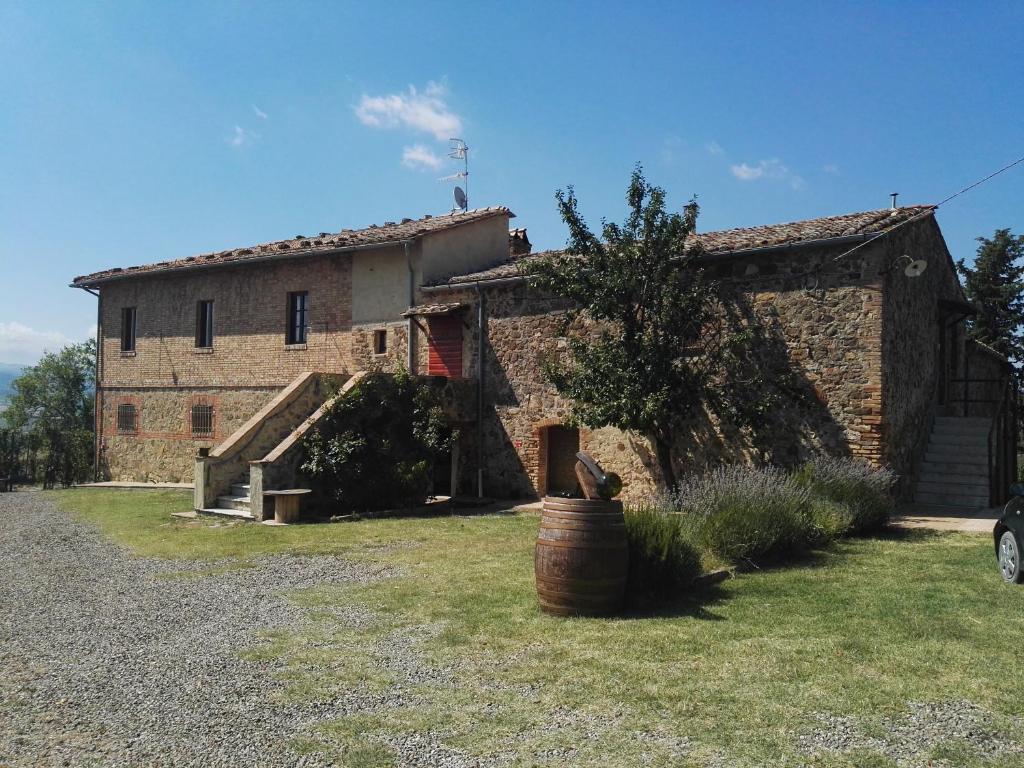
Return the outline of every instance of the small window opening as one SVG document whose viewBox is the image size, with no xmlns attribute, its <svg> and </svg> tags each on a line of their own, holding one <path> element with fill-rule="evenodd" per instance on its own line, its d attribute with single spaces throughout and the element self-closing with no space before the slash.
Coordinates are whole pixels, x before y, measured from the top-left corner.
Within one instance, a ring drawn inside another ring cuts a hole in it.
<svg viewBox="0 0 1024 768">
<path fill-rule="evenodd" d="M 286 335 L 287 344 L 304 344 L 307 340 L 307 334 L 309 306 L 308 291 L 288 293 L 288 311 Z"/>
<path fill-rule="evenodd" d="M 213 348 L 213 310 L 214 304 L 212 300 L 203 300 L 198 302 L 197 306 L 196 325 L 195 346 L 198 348 Z"/>
<path fill-rule="evenodd" d="M 386 329 L 374 330 L 373 341 L 373 350 L 375 355 L 384 355 L 387 351 L 387 333 Z"/>
<path fill-rule="evenodd" d="M 134 404 L 119 404 L 117 407 L 117 432 L 123 434 L 133 434 L 138 431 L 137 416 L 137 411 Z"/>
<path fill-rule="evenodd" d="M 193 405 L 191 411 L 191 430 L 194 435 L 212 435 L 214 431 L 214 409 L 212 405 Z"/>
<path fill-rule="evenodd" d="M 122 311 L 121 342 L 121 351 L 135 351 L 136 345 L 136 335 L 137 311 L 135 307 L 124 307 Z"/>
</svg>

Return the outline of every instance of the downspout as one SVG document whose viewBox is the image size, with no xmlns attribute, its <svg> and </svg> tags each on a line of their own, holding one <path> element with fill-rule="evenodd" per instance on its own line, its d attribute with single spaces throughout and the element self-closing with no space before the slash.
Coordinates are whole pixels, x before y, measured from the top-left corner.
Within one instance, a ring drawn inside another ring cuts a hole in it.
<svg viewBox="0 0 1024 768">
<path fill-rule="evenodd" d="M 485 370 L 484 359 L 485 354 L 486 294 L 482 291 L 479 282 L 475 286 L 478 300 L 477 315 L 477 329 L 478 339 L 477 362 L 477 474 L 478 498 L 484 498 L 484 456 L 483 441 L 484 431 L 483 424 L 484 402 L 484 374 Z"/>
<path fill-rule="evenodd" d="M 408 305 L 410 309 L 415 305 L 415 272 L 413 267 L 410 247 L 412 240 L 402 240 L 408 271 Z M 415 339 L 415 326 L 414 319 L 411 315 L 407 321 L 407 367 L 410 374 L 414 376 L 416 372 Z"/>
<path fill-rule="evenodd" d="M 102 350 L 102 334 L 101 329 L 102 325 L 102 299 L 99 291 L 82 286 L 81 289 L 95 296 L 97 300 L 97 312 L 94 387 L 94 464 L 93 481 L 97 483 L 100 479 L 100 459 L 102 439 L 102 390 L 100 384 L 101 380 Z"/>
</svg>

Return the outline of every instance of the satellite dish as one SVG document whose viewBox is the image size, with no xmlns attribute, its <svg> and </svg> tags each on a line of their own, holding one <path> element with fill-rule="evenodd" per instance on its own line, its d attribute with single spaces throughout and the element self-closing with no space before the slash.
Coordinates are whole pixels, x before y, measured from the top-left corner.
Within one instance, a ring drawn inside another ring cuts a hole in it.
<svg viewBox="0 0 1024 768">
<path fill-rule="evenodd" d="M 468 200 L 464 191 L 461 187 L 457 186 L 454 189 L 454 196 L 457 207 L 463 211 L 467 210 L 468 204 Z"/>
<path fill-rule="evenodd" d="M 922 259 L 913 260 L 908 263 L 904 270 L 904 274 L 908 277 L 912 278 L 920 276 L 926 269 L 928 265 L 926 261 Z"/>
</svg>

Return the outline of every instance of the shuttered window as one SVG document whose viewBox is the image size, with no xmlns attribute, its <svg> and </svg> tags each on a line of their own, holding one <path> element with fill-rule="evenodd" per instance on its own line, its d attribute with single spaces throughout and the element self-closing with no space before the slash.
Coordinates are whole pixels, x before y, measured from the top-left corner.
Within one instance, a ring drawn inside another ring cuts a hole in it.
<svg viewBox="0 0 1024 768">
<path fill-rule="evenodd" d="M 214 318 L 213 314 L 214 304 L 213 300 L 204 300 L 197 303 L 196 323 L 195 346 L 198 348 L 213 348 L 213 326 Z"/>
<path fill-rule="evenodd" d="M 126 352 L 135 351 L 136 345 L 136 334 L 137 312 L 135 307 L 124 307 L 122 311 L 121 340 L 121 350 Z"/>
<path fill-rule="evenodd" d="M 441 315 L 428 318 L 428 374 L 461 379 L 463 366 L 463 323 L 461 317 L 452 315 Z"/>
<path fill-rule="evenodd" d="M 305 344 L 307 340 L 307 330 L 309 318 L 309 302 L 308 291 L 288 293 L 287 323 L 286 334 L 286 343 L 290 345 L 295 344 Z"/>
</svg>

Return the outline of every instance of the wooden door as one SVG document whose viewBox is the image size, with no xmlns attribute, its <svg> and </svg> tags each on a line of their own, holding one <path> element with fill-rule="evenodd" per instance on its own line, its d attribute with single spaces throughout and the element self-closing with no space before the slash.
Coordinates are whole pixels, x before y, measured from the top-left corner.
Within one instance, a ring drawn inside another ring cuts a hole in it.
<svg viewBox="0 0 1024 768">
<path fill-rule="evenodd" d="M 429 317 L 428 322 L 428 374 L 462 379 L 463 361 L 463 323 L 461 317 L 450 315 Z"/>
<path fill-rule="evenodd" d="M 577 488 L 578 482 L 575 474 L 576 454 L 580 449 L 580 437 L 578 428 L 558 425 L 547 428 L 547 495 L 554 495 L 572 492 Z"/>
</svg>

